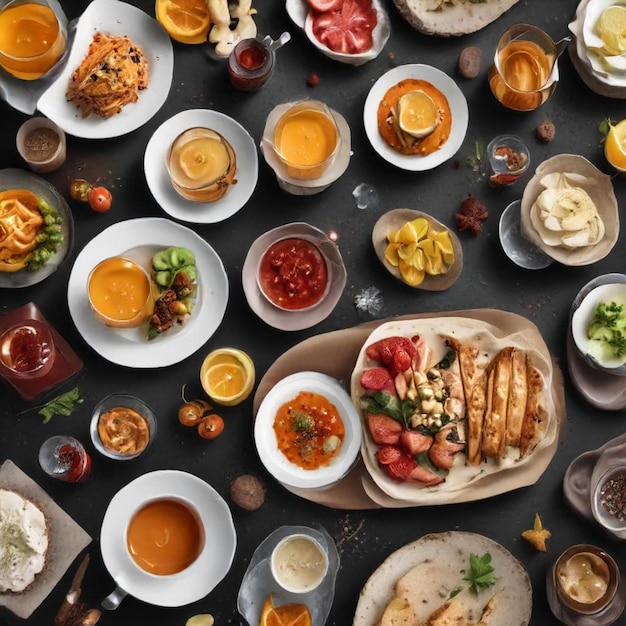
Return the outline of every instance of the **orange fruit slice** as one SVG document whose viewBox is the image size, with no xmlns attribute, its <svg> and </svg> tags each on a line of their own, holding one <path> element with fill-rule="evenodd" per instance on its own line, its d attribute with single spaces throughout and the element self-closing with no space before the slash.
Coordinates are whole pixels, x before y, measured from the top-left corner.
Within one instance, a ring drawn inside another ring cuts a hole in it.
<svg viewBox="0 0 626 626">
<path fill-rule="evenodd" d="M 273 607 L 273 600 L 270 593 L 265 603 L 262 610 L 259 626 L 311 626 L 312 622 L 310 612 L 306 605 L 297 603 L 283 605 L 278 607 Z"/>
<path fill-rule="evenodd" d="M 201 383 L 206 393 L 215 403 L 225 406 L 234 406 L 244 401 L 251 393 L 255 380 L 255 370 L 251 357 L 241 350 L 233 348 L 221 348 L 210 353 L 205 359 L 202 365 L 200 375 Z"/>
<path fill-rule="evenodd" d="M 622 171 L 626 171 L 626 118 L 615 125 L 611 125 L 605 140 L 605 145 L 604 147 L 605 155 L 609 163 L 618 170 Z"/>
<path fill-rule="evenodd" d="M 439 115 L 435 104 L 431 97 L 423 91 L 417 90 L 402 95 L 398 102 L 398 117 L 401 130 L 414 137 L 421 138 L 426 136 L 433 132 L 437 124 Z"/>
<path fill-rule="evenodd" d="M 211 22 L 209 9 L 206 0 L 156 0 L 155 13 L 157 19 L 172 39 L 187 44 L 198 44 L 206 42 Z"/>
</svg>

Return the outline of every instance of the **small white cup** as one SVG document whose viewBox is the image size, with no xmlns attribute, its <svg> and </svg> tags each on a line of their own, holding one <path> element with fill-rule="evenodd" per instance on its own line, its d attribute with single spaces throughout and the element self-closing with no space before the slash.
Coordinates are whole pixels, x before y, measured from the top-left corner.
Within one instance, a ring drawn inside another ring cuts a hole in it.
<svg viewBox="0 0 626 626">
<path fill-rule="evenodd" d="M 278 584 L 288 592 L 299 594 L 311 592 L 319 586 L 324 579 L 328 570 L 328 554 L 324 547 L 315 539 L 307 534 L 292 534 L 278 542 L 271 554 L 270 566 L 272 575 Z"/>
</svg>

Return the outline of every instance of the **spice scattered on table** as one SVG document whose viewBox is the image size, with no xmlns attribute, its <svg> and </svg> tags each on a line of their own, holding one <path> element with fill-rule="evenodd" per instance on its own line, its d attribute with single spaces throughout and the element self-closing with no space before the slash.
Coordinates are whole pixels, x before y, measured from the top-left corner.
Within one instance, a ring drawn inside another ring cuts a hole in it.
<svg viewBox="0 0 626 626">
<path fill-rule="evenodd" d="M 521 536 L 526 540 L 537 550 L 542 552 L 546 552 L 546 540 L 551 537 L 551 532 L 543 527 L 539 514 L 537 513 L 535 516 L 533 529 L 522 532 Z"/>
<path fill-rule="evenodd" d="M 601 497 L 600 502 L 608 514 L 620 521 L 626 520 L 626 472 L 613 475 L 603 485 L 600 492 Z"/>
<path fill-rule="evenodd" d="M 488 218 L 488 212 L 483 202 L 470 194 L 461 204 L 459 212 L 455 214 L 455 218 L 458 230 L 462 231 L 469 229 L 474 235 L 478 235 L 482 229 L 482 222 Z"/>
<path fill-rule="evenodd" d="M 28 133 L 24 140 L 24 153 L 27 160 L 35 162 L 44 162 L 53 158 L 59 147 L 60 143 L 60 139 L 58 135 L 54 130 L 44 127 L 34 129 Z"/>
</svg>

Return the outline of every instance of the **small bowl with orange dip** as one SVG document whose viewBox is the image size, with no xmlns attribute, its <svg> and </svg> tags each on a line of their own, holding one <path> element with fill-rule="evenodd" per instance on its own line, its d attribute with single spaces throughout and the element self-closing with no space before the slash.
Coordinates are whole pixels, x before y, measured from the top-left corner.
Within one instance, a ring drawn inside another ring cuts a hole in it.
<svg viewBox="0 0 626 626">
<path fill-rule="evenodd" d="M 256 276 L 260 292 L 272 305 L 284 311 L 302 312 L 312 309 L 321 303 L 328 294 L 332 280 L 332 267 L 321 248 L 307 237 L 287 237 L 281 238 L 269 245 L 259 260 Z"/>
<path fill-rule="evenodd" d="M 155 438 L 157 430 L 157 424 L 156 415 L 150 406 L 136 396 L 126 393 L 114 393 L 106 397 L 97 404 L 93 411 L 90 426 L 90 434 L 94 447 L 103 455 L 114 460 L 128 460 L 136 458 L 147 450 Z"/>
<path fill-rule="evenodd" d="M 288 376 L 275 385 L 264 398 L 257 412 L 254 430 L 255 441 L 260 459 L 268 471 L 282 484 L 292 487 L 318 489 L 328 488 L 342 479 L 354 465 L 359 455 L 362 433 L 360 418 L 349 395 L 336 379 L 318 372 L 304 371 Z"/>
<path fill-rule="evenodd" d="M 153 301 L 151 279 L 145 269 L 133 260 L 120 256 L 105 258 L 93 268 L 89 275 L 87 288 L 90 307 L 95 317 L 101 322 L 107 326 L 115 328 L 133 328 L 141 325 L 150 315 Z"/>
<path fill-rule="evenodd" d="M 186 130 L 176 137 L 168 151 L 166 163 L 172 185 L 181 196 L 191 201 L 206 203 L 217 201 L 226 194 L 230 186 L 237 183 L 235 178 L 237 163 L 236 153 L 226 138 L 216 131 L 202 127 L 194 127 Z"/>
</svg>

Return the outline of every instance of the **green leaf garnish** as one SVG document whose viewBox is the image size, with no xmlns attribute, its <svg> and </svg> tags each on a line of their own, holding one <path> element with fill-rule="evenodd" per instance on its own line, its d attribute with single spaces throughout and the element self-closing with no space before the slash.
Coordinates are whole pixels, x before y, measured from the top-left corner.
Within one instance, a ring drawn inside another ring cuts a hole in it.
<svg viewBox="0 0 626 626">
<path fill-rule="evenodd" d="M 474 554 L 470 554 L 470 569 L 462 579 L 470 584 L 470 589 L 473 593 L 477 594 L 481 591 L 495 584 L 496 580 L 494 574 L 495 570 L 491 563 L 491 556 L 489 552 L 480 557 Z"/>
<path fill-rule="evenodd" d="M 80 395 L 78 387 L 76 387 L 71 390 L 60 395 L 51 400 L 39 409 L 38 413 L 44 417 L 43 423 L 48 423 L 55 415 L 68 416 L 75 410 L 77 405 L 82 403 L 83 399 Z"/>
</svg>

